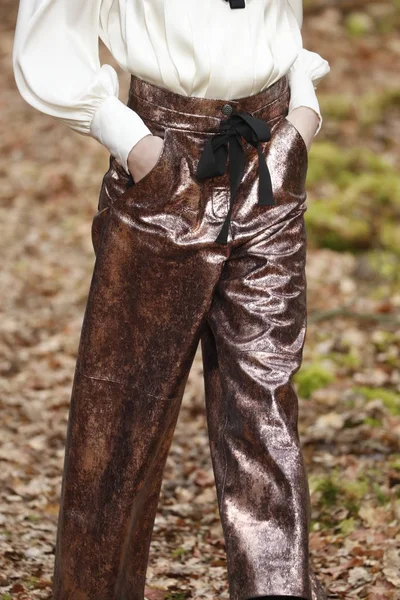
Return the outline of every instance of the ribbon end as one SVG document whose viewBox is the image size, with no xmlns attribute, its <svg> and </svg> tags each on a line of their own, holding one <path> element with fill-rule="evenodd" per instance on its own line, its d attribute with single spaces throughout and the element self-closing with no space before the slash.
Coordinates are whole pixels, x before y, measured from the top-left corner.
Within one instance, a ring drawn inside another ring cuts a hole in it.
<svg viewBox="0 0 400 600">
<path fill-rule="evenodd" d="M 266 195 L 268 196 L 263 196 L 259 199 L 258 204 L 262 206 L 268 206 L 275 205 L 276 203 L 274 198 L 273 195 Z"/>
</svg>

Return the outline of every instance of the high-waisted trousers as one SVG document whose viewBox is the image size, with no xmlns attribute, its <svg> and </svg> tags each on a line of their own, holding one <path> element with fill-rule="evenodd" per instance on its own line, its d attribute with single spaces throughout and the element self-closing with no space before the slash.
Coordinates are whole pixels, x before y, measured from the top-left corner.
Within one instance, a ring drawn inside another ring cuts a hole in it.
<svg viewBox="0 0 400 600">
<path fill-rule="evenodd" d="M 156 164 L 137 184 L 112 155 L 103 181 L 91 228 L 95 262 L 81 331 L 69 411 L 53 580 L 54 600 L 143 600 L 151 538 L 165 466 L 189 372 L 199 343 L 202 349 L 207 427 L 220 517 L 224 535 L 230 600 L 240 600 L 271 595 L 286 595 L 308 600 L 321 600 L 326 597 L 309 560 L 310 498 L 306 469 L 298 434 L 298 399 L 292 377 L 301 365 L 306 329 L 306 238 L 305 223 L 308 152 L 302 136 L 287 118 L 290 92 L 287 75 L 260 93 L 230 101 L 181 95 L 132 75 L 128 104 L 164 142 Z M 231 205 L 229 155 L 225 172 L 200 179 L 196 173 L 205 145 L 221 132 L 220 125 L 240 111 L 265 122 L 272 135 L 255 145 L 241 138 L 245 167 L 234 198 L 225 244 L 217 240 Z M 260 160 L 267 165 L 275 203 L 260 205 Z"/>
</svg>

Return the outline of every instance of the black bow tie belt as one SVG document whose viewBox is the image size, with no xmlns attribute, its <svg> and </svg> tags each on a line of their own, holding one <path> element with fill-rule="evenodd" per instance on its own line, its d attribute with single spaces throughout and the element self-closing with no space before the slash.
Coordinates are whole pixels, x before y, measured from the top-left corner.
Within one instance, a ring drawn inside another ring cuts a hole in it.
<svg viewBox="0 0 400 600">
<path fill-rule="evenodd" d="M 226 171 L 229 146 L 230 206 L 223 226 L 216 240 L 217 243 L 226 244 L 227 240 L 233 204 L 238 187 L 243 177 L 245 166 L 245 156 L 241 141 L 241 136 L 258 151 L 258 172 L 259 176 L 258 197 L 258 204 L 263 206 L 275 204 L 270 173 L 259 143 L 271 140 L 271 132 L 267 123 L 263 120 L 252 116 L 249 112 L 240 111 L 234 113 L 227 119 L 221 121 L 219 128 L 221 132 L 208 139 L 203 149 L 197 168 L 197 178 L 202 179 L 223 175 Z"/>
</svg>

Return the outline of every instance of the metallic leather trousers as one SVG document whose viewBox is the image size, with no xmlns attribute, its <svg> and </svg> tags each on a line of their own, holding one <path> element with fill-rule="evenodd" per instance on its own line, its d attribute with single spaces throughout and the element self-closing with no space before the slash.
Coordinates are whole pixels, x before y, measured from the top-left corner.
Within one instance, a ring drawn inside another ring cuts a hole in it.
<svg viewBox="0 0 400 600">
<path fill-rule="evenodd" d="M 55 600 L 143 600 L 150 543 L 164 469 L 188 376 L 199 342 L 202 348 L 209 441 L 221 520 L 226 546 L 230 600 L 239 600 L 272 595 L 285 595 L 310 600 L 327 598 L 309 563 L 310 498 L 306 471 L 298 435 L 298 399 L 290 377 L 300 368 L 306 331 L 306 233 L 305 229 L 307 148 L 298 130 L 287 120 L 290 92 L 287 75 L 261 93 L 230 101 L 183 96 L 132 76 L 128 105 L 140 115 L 153 133 L 165 138 L 160 157 L 152 170 L 135 184 L 112 155 L 102 183 L 98 207 L 92 223 L 92 239 L 96 257 L 80 339 L 69 414 L 57 536 L 53 589 Z M 265 120 L 271 128 L 271 140 L 260 143 L 273 183 L 275 206 L 258 205 L 258 157 L 255 147 L 244 141 L 246 164 L 233 209 L 227 244 L 215 243 L 229 205 L 229 173 L 197 181 L 196 168 L 206 140 L 216 132 L 227 111 L 226 104 Z"/>
</svg>

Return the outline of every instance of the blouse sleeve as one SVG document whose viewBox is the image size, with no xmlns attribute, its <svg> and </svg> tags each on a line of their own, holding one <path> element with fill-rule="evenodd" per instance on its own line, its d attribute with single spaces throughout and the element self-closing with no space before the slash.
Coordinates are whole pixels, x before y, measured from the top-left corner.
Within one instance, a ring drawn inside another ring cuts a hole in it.
<svg viewBox="0 0 400 600">
<path fill-rule="evenodd" d="M 322 126 L 323 121 L 316 92 L 316 88 L 323 77 L 328 74 L 330 70 L 330 66 L 327 60 L 323 58 L 318 54 L 301 47 L 299 54 L 289 70 L 288 74 L 291 91 L 291 95 L 289 107 L 289 112 L 295 108 L 302 106 L 306 106 L 313 109 L 317 114 L 319 118 L 319 122 L 314 137 L 318 134 Z M 299 30 L 301 30 L 303 21 L 303 4 L 302 0 L 287 0 L 297 22 Z"/>
<path fill-rule="evenodd" d="M 15 80 L 20 93 L 25 100 L 36 109 L 54 117 L 79 133 L 91 136 L 103 144 L 125 169 L 129 175 L 127 161 L 128 155 L 134 145 L 142 138 L 151 133 L 139 115 L 118 99 L 119 89 L 118 74 L 111 65 L 100 65 L 99 52 L 99 30 L 101 0 L 20 0 L 13 49 L 13 67 Z"/>
</svg>

